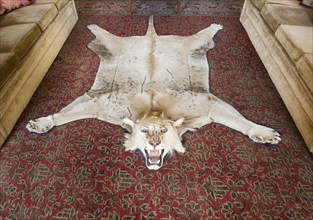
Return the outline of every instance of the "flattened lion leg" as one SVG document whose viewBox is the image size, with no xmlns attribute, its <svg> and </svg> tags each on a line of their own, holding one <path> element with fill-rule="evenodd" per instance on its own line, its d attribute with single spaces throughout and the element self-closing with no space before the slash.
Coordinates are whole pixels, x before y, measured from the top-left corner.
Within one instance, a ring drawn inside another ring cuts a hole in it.
<svg viewBox="0 0 313 220">
<path fill-rule="evenodd" d="M 278 132 L 271 128 L 260 125 L 248 120 L 238 112 L 235 108 L 221 100 L 218 99 L 215 104 L 211 111 L 210 116 L 213 122 L 219 123 L 241 132 L 246 135 L 255 142 L 264 144 L 268 143 L 273 144 L 277 144 L 281 140 L 280 135 Z"/>
<path fill-rule="evenodd" d="M 206 56 L 206 52 L 214 47 L 215 43 L 214 44 L 213 38 L 218 31 L 224 28 L 222 27 L 224 26 L 217 24 L 212 24 L 207 28 L 206 28 L 191 36 L 187 37 L 187 38 L 189 41 L 190 49 L 195 52 L 192 53 L 196 54 L 198 53 L 205 54 Z"/>
<path fill-rule="evenodd" d="M 89 118 L 96 118 L 98 113 L 98 108 L 97 99 L 89 97 L 87 94 L 84 94 L 71 103 L 60 111 L 55 114 L 29 121 L 26 127 L 30 132 L 40 133 L 44 133 L 56 126 L 62 125 L 70 122 L 82 119 Z"/>
</svg>

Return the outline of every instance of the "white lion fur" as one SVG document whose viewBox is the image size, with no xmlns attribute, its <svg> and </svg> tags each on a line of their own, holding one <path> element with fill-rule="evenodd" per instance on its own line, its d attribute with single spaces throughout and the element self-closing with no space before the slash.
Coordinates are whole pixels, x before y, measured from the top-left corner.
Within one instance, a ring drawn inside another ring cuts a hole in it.
<svg viewBox="0 0 313 220">
<path fill-rule="evenodd" d="M 93 85 L 89 91 L 58 112 L 48 116 L 29 121 L 27 128 L 30 132 L 44 133 L 57 126 L 85 118 L 95 118 L 124 127 L 129 133 L 125 135 L 125 149 L 132 151 L 139 149 L 144 155 L 148 169 L 157 170 L 163 165 L 164 157 L 175 150 L 182 153 L 186 151 L 181 142 L 181 137 L 186 131 L 196 129 L 212 122 L 223 124 L 246 135 L 255 142 L 276 144 L 281 140 L 279 133 L 272 129 L 249 121 L 230 105 L 221 100 L 209 92 L 209 68 L 207 60 L 207 51 L 214 47 L 213 37 L 223 26 L 215 24 L 191 36 L 158 36 L 155 31 L 152 18 L 150 18 L 147 33 L 143 36 L 122 37 L 116 36 L 95 25 L 87 26 L 96 37 L 89 45 L 89 48 L 99 55 L 100 63 L 99 68 Z M 157 164 L 155 157 L 162 149 L 161 162 Z M 149 132 L 141 129 L 148 127 Z M 148 149 L 150 155 L 145 154 Z M 149 158 L 153 163 L 149 164 Z"/>
</svg>

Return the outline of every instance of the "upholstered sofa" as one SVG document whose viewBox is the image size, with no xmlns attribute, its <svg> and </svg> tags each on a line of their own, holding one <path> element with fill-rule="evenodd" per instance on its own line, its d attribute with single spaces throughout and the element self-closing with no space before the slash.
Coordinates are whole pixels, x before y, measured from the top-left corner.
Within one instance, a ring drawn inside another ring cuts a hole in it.
<svg viewBox="0 0 313 220">
<path fill-rule="evenodd" d="M 0 112 L 0 146 L 2 145 L 12 129 L 20 115 L 26 106 L 57 55 L 78 19 L 76 10 L 74 0 L 36 0 L 34 4 L 28 5 L 0 15 Z"/>
<path fill-rule="evenodd" d="M 313 10 L 299 5 L 299 0 L 245 0 L 240 19 L 266 69 L 291 115 L 303 138 L 308 148 L 313 152 Z"/>
</svg>

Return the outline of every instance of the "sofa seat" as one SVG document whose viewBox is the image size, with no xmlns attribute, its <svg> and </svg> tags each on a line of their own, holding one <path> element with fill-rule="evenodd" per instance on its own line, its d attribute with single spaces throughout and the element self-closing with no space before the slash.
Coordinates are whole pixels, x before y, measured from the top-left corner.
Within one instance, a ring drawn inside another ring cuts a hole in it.
<svg viewBox="0 0 313 220">
<path fill-rule="evenodd" d="M 300 5 L 298 0 L 245 0 L 244 6 L 241 14 L 240 19 L 265 67 L 291 115 L 303 138 L 308 148 L 313 152 L 313 55 L 313 11 Z"/>
<path fill-rule="evenodd" d="M 30 48 L 35 42 L 38 37 L 40 36 L 41 32 L 38 26 L 33 23 L 28 24 L 19 24 L 6 26 L 0 26 L 0 37 L 1 41 L 6 43 L 1 43 L 0 46 L 1 55 L 6 59 L 0 63 L 0 69 L 7 69 L 7 71 L 1 71 L 1 77 L 0 86 L 2 87 L 3 85 L 14 71 L 13 70 L 18 66 L 25 55 Z M 10 62 L 6 62 L 7 59 L 10 59 Z M 0 24 L 1 25 L 1 21 Z"/>
<path fill-rule="evenodd" d="M 2 17 L 0 21 L 0 26 L 5 26 L 17 24 L 25 24 L 30 23 L 37 24 L 41 30 L 42 31 L 44 31 L 54 19 L 58 13 L 58 11 L 55 5 L 53 4 L 37 4 L 39 3 L 32 5 L 23 7 L 19 9 L 18 8 L 18 13 L 11 12 L 4 15 Z"/>
<path fill-rule="evenodd" d="M 36 0 L 36 3 L 31 5 L 22 7 L 13 11 L 0 15 L 0 70 L 0 97 L 1 101 L 0 118 L 0 145 L 2 145 L 12 129 L 18 118 L 28 103 L 33 94 L 66 40 L 78 19 L 76 10 L 74 0 Z"/>
<path fill-rule="evenodd" d="M 313 27 L 301 26 L 281 25 L 275 33 L 277 39 L 285 50 L 294 64 L 295 64 L 299 74 L 299 79 L 303 84 L 309 91 L 308 95 L 313 93 L 313 79 L 312 75 L 313 69 L 312 61 L 313 53 L 312 55 L 313 47 L 313 42 L 306 42 L 313 34 Z M 310 116 L 313 116 L 313 108 L 308 108 Z"/>
</svg>

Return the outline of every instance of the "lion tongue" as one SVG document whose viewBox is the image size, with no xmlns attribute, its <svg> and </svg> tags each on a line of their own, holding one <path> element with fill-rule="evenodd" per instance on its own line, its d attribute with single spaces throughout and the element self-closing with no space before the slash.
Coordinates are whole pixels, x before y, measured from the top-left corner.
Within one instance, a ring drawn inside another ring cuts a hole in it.
<svg viewBox="0 0 313 220">
<path fill-rule="evenodd" d="M 149 150 L 149 159 L 152 161 L 150 162 L 154 162 L 157 163 L 160 159 L 160 150 L 155 150 L 156 149 L 152 150 Z"/>
</svg>

